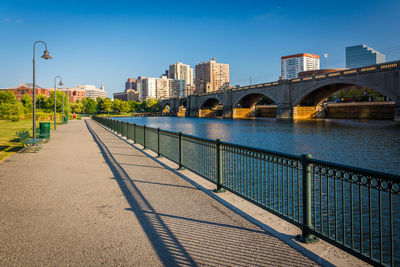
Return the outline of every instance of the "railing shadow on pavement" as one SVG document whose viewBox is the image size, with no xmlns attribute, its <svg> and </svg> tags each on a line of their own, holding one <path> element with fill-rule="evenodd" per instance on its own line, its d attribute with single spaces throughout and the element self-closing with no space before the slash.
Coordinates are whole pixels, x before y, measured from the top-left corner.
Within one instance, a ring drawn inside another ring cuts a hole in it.
<svg viewBox="0 0 400 267">
<path fill-rule="evenodd" d="M 299 255 L 281 244 L 281 243 L 272 236 L 278 236 L 287 244 L 319 264 L 326 266 L 333 265 L 293 241 L 294 237 L 279 233 L 272 234 L 273 229 L 265 230 L 268 226 L 262 227 L 243 213 L 236 210 L 230 205 L 221 199 L 216 199 L 225 206 L 227 210 L 221 210 L 221 214 L 226 216 L 218 217 L 209 213 L 205 210 L 201 210 L 196 218 L 187 218 L 178 207 L 167 210 L 155 210 L 135 183 L 145 182 L 150 184 L 154 182 L 140 181 L 135 181 L 135 178 L 131 178 L 115 158 L 110 150 L 86 121 L 85 123 L 94 140 L 99 147 L 104 158 L 114 175 L 117 182 L 130 206 L 129 210 L 133 212 L 141 224 L 153 247 L 164 265 L 233 265 L 238 266 L 261 265 L 275 265 L 296 266 L 305 265 L 298 259 Z M 193 185 L 199 186 L 181 174 L 154 158 L 152 158 L 162 166 L 172 171 Z M 242 216 L 238 226 L 232 224 L 227 213 L 238 214 Z M 133 149 L 137 148 L 117 135 L 105 129 L 107 131 L 129 144 Z M 228 221 L 222 222 L 222 217 Z M 138 149 L 146 155 L 147 153 Z M 161 183 L 154 183 L 155 186 Z"/>
</svg>

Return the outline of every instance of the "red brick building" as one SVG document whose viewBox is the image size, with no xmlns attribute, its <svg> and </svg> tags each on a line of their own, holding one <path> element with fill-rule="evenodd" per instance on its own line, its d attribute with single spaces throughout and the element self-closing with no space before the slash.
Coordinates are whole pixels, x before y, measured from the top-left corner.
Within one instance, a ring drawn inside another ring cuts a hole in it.
<svg viewBox="0 0 400 267">
<path fill-rule="evenodd" d="M 23 83 L 18 86 L 19 87 L 13 88 L 9 88 L 6 90 L 11 91 L 12 91 L 18 100 L 20 100 L 21 99 L 23 95 L 29 95 L 32 99 L 33 95 L 33 88 L 32 83 Z M 36 95 L 42 94 L 46 97 L 49 97 L 52 90 L 53 89 L 46 89 L 36 85 L 35 87 L 35 91 Z"/>
<path fill-rule="evenodd" d="M 83 90 L 72 88 L 65 88 L 61 89 L 57 89 L 61 91 L 62 91 L 68 95 L 69 97 L 69 102 L 72 103 L 76 102 L 77 100 L 82 101 L 82 99 L 86 97 L 85 91 Z"/>
</svg>

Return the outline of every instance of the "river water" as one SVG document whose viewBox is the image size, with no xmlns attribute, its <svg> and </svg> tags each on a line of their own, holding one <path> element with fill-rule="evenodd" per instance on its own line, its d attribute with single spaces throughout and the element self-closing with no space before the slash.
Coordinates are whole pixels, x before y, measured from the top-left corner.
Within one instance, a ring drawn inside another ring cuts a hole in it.
<svg viewBox="0 0 400 267">
<path fill-rule="evenodd" d="M 278 120 L 266 118 L 262 119 L 238 120 L 210 118 L 149 117 L 148 117 L 121 118 L 121 120 L 171 131 L 184 133 L 200 137 L 212 139 L 220 139 L 227 142 L 297 155 L 311 153 L 313 158 L 364 168 L 400 175 L 400 124 L 389 121 L 367 120 L 361 121 L 349 120 L 326 119 L 295 121 Z"/>
</svg>

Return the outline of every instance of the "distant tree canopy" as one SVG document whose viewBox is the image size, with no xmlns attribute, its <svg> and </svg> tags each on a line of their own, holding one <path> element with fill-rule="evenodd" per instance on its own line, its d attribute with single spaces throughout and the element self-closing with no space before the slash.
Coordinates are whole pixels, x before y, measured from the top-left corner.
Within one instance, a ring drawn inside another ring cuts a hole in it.
<svg viewBox="0 0 400 267">
<path fill-rule="evenodd" d="M 88 97 L 74 103 L 68 103 L 68 97 L 63 91 L 56 91 L 55 95 L 51 91 L 49 98 L 42 94 L 37 95 L 36 100 L 36 108 L 38 112 L 43 112 L 47 113 L 54 112 L 54 97 L 56 97 L 56 108 L 57 112 L 61 112 L 64 103 L 64 111 L 70 113 L 87 113 L 91 114 L 100 113 L 117 113 L 140 112 L 159 112 L 160 106 L 158 99 L 151 99 L 142 102 L 132 101 L 122 101 L 118 99 L 112 100 L 108 98 L 103 99 L 99 97 L 95 100 Z M 19 120 L 23 114 L 30 116 L 33 108 L 32 98 L 28 95 L 23 95 L 20 100 L 17 99 L 12 91 L 2 90 L 0 92 L 0 119 Z"/>
</svg>

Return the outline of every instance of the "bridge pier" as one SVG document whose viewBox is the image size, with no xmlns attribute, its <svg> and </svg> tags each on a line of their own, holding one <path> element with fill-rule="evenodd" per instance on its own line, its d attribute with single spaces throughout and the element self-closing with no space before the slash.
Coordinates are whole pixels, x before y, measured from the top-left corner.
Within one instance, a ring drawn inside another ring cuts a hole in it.
<svg viewBox="0 0 400 267">
<path fill-rule="evenodd" d="M 394 119 L 395 122 L 400 122 L 400 96 L 398 97 L 397 98 L 397 99 L 395 103 Z"/>
<path fill-rule="evenodd" d="M 276 111 L 276 118 L 279 119 L 293 119 L 293 108 L 290 104 L 284 103 L 278 103 Z"/>
</svg>

